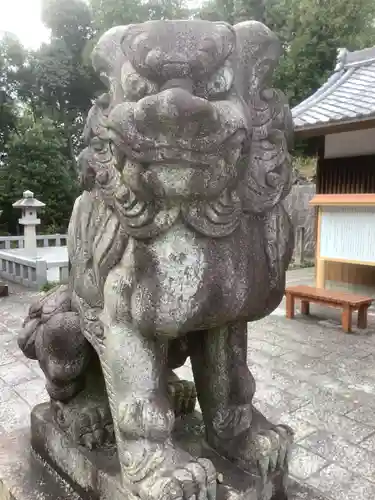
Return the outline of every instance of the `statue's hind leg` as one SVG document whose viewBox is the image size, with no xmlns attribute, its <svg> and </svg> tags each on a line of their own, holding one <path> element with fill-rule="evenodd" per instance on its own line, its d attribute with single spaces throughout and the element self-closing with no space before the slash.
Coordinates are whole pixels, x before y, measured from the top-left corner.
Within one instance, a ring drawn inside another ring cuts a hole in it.
<svg viewBox="0 0 375 500">
<path fill-rule="evenodd" d="M 271 423 L 253 406 L 252 402 L 255 391 L 255 382 L 247 366 L 247 323 L 235 323 L 227 326 L 193 334 L 190 341 L 192 364 L 198 397 L 202 410 L 209 444 L 240 467 L 261 476 L 259 498 L 263 498 L 263 489 L 273 485 L 274 499 L 286 499 L 285 486 L 288 470 L 288 455 L 293 439 L 292 431 L 287 426 L 278 426 Z"/>
</svg>

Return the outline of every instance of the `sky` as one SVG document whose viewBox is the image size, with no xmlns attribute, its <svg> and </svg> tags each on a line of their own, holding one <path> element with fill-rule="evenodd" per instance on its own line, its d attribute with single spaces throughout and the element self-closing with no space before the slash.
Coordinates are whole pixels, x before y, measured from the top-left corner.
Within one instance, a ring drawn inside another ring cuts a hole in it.
<svg viewBox="0 0 375 500">
<path fill-rule="evenodd" d="M 30 49 L 35 49 L 39 47 L 41 43 L 48 40 L 49 36 L 48 31 L 41 22 L 41 4 L 42 0 L 0 0 L 0 37 L 3 31 L 13 32 L 21 41 L 24 46 Z"/>
</svg>

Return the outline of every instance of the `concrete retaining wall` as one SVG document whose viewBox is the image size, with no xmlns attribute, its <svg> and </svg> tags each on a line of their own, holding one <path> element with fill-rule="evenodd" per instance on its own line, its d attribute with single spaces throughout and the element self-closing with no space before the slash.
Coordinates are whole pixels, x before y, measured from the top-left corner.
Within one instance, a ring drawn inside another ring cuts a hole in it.
<svg viewBox="0 0 375 500">
<path fill-rule="evenodd" d="M 294 185 L 284 204 L 291 218 L 296 233 L 298 227 L 304 227 L 304 257 L 311 260 L 315 255 L 315 248 L 316 244 L 315 239 L 315 208 L 309 205 L 310 200 L 315 196 L 315 184 L 301 184 L 299 185 Z"/>
</svg>

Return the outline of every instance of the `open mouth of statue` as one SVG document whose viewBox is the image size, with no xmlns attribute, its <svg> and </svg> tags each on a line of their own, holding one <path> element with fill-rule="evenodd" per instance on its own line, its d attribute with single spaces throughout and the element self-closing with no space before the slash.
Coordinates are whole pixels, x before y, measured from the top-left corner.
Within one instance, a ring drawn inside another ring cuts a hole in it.
<svg viewBox="0 0 375 500">
<path fill-rule="evenodd" d="M 139 144 L 133 142 L 128 145 L 118 133 L 112 134 L 113 141 L 117 148 L 123 151 L 128 159 L 147 166 L 151 164 L 156 164 L 180 166 L 182 167 L 186 166 L 198 168 L 205 168 L 214 167 L 221 163 L 226 161 L 228 154 L 234 151 L 241 151 L 246 135 L 244 130 L 240 129 L 221 142 L 208 145 L 198 148 L 189 148 L 178 145 L 156 144 L 151 145 L 149 140 Z"/>
</svg>

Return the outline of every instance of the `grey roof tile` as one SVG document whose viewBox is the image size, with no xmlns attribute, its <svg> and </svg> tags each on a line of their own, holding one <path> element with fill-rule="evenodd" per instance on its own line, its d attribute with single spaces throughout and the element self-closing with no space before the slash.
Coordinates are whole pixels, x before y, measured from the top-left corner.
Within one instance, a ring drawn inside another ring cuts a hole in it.
<svg viewBox="0 0 375 500">
<path fill-rule="evenodd" d="M 319 128 L 320 125 L 335 124 L 348 120 L 375 117 L 375 47 L 349 53 L 346 49 L 340 49 L 335 70 L 326 83 L 307 99 L 292 109 L 293 118 L 296 131 L 312 128 Z"/>
</svg>

